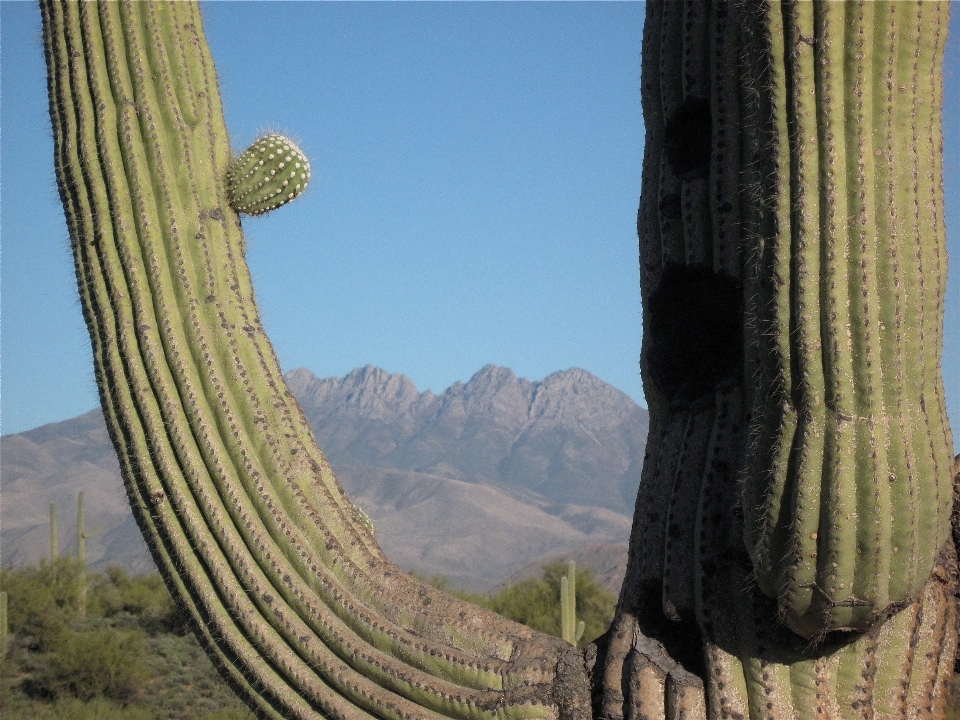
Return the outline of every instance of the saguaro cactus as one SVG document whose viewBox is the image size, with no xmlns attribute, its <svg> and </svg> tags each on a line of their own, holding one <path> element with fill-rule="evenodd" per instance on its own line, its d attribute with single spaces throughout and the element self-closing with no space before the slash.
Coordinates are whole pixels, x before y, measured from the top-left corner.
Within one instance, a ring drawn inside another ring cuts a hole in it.
<svg viewBox="0 0 960 720">
<path fill-rule="evenodd" d="M 946 255 L 941 174 L 940 109 L 946 2 L 650 2 L 644 32 L 642 88 L 646 136 L 639 229 L 644 317 L 643 371 L 651 421 L 629 564 L 614 630 L 601 648 L 604 717 L 628 717 L 639 702 L 649 717 L 668 712 L 676 662 L 702 679 L 711 717 L 864 717 L 941 716 L 957 646 L 956 559 L 949 532 L 952 497 L 951 447 L 939 368 Z"/>
<path fill-rule="evenodd" d="M 78 614 L 81 619 L 85 617 L 87 601 L 87 572 L 85 542 L 90 535 L 86 532 L 84 506 L 84 494 L 81 490 L 78 494 L 77 515 L 77 551 L 78 573 Z"/>
<path fill-rule="evenodd" d="M 575 561 L 569 561 L 567 574 L 561 578 L 560 589 L 561 621 L 561 637 L 575 647 L 579 644 L 585 630 L 585 622 L 576 620 L 576 565 Z"/>
<path fill-rule="evenodd" d="M 55 564 L 59 557 L 59 537 L 58 533 L 56 503 L 49 503 L 49 512 L 50 560 L 52 565 Z"/>
<path fill-rule="evenodd" d="M 213 67 L 195 2 L 62 2 L 43 0 L 42 7 L 58 185 L 66 212 L 103 408 L 138 522 L 173 593 L 192 614 L 199 637 L 229 680 L 262 716 L 308 718 L 585 717 L 589 714 L 586 672 L 577 651 L 567 644 L 448 597 L 404 575 L 385 559 L 362 517 L 345 496 L 314 441 L 310 427 L 284 383 L 275 355 L 262 329 L 243 252 L 242 231 L 227 188 L 232 158 Z"/>
<path fill-rule="evenodd" d="M 945 686 L 957 648 L 957 555 L 949 534 L 951 435 L 944 415 L 939 365 L 945 261 L 940 170 L 940 67 L 948 8 L 937 2 L 649 2 L 644 33 L 642 89 L 647 132 L 639 219 L 645 336 L 642 363 L 651 424 L 625 582 L 612 629 L 581 656 L 573 647 L 448 597 L 402 574 L 384 558 L 362 516 L 343 494 L 286 385 L 257 315 L 237 211 L 261 207 L 237 198 L 247 173 L 233 164 L 213 68 L 194 2 L 42 2 L 58 184 L 67 216 L 103 408 L 138 522 L 169 587 L 194 618 L 197 633 L 225 676 L 262 717 L 413 718 L 463 717 L 666 718 L 944 717 Z"/>
</svg>

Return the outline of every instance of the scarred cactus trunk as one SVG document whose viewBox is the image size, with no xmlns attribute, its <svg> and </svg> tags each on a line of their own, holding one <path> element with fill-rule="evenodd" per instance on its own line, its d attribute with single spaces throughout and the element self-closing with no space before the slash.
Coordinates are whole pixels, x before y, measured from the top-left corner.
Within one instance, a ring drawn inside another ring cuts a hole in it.
<svg viewBox="0 0 960 720">
<path fill-rule="evenodd" d="M 650 2 L 644 33 L 642 81 L 646 140 L 639 228 L 644 309 L 643 369 L 651 422 L 628 570 L 613 631 L 600 646 L 603 717 L 631 717 L 639 702 L 648 718 L 671 715 L 671 687 L 697 688 L 685 670 L 701 679 L 709 717 L 942 717 L 957 644 L 956 553 L 949 534 L 954 472 L 939 369 L 946 257 L 942 194 L 940 108 L 948 4 L 933 2 L 748 2 Z"/>
<path fill-rule="evenodd" d="M 649 2 L 644 35 L 642 83 L 646 139 L 639 226 L 645 336 L 642 363 L 651 424 L 625 582 L 612 630 L 582 656 L 572 647 L 445 596 L 403 575 L 383 557 L 364 518 L 341 491 L 284 381 L 257 314 L 237 212 L 264 212 L 294 191 L 249 173 L 260 157 L 232 159 L 214 72 L 194 2 L 42 2 L 58 183 L 65 208 L 104 410 L 138 522 L 173 593 L 192 615 L 198 635 L 228 680 L 263 718 L 589 718 L 657 719 L 942 718 L 957 645 L 957 558 L 950 536 L 951 448 L 939 371 L 945 266 L 939 113 L 947 4 L 932 2 Z"/>
</svg>

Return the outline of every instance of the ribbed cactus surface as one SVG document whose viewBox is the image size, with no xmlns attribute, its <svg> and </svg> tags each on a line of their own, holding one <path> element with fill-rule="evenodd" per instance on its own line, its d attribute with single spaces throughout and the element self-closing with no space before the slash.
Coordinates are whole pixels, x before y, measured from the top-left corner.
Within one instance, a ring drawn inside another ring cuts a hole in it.
<svg viewBox="0 0 960 720">
<path fill-rule="evenodd" d="M 940 2 L 681 1 L 648 3 L 643 45 L 642 92 L 646 134 L 639 223 L 644 314 L 643 376 L 651 417 L 628 566 L 614 627 L 597 653 L 603 718 L 675 717 L 676 697 L 705 696 L 702 712 L 712 718 L 943 718 L 957 644 L 956 557 L 950 538 L 952 440 L 945 416 L 939 365 L 946 256 L 941 181 L 942 60 L 949 4 Z"/>
<path fill-rule="evenodd" d="M 201 641 L 227 678 L 261 716 L 279 718 L 584 718 L 589 714 L 585 671 L 577 652 L 567 644 L 451 598 L 404 575 L 384 558 L 363 518 L 345 496 L 313 438 L 311 429 L 284 383 L 274 352 L 263 332 L 243 251 L 243 236 L 227 188 L 232 159 L 215 77 L 196 2 L 64 2 L 42 1 L 57 176 L 75 256 L 79 288 L 92 343 L 102 404 L 137 520 L 174 595 L 190 612 Z"/>
<path fill-rule="evenodd" d="M 770 140 L 783 149 L 763 169 L 771 187 L 759 189 L 769 208 L 757 213 L 758 230 L 746 241 L 760 268 L 744 289 L 753 326 L 747 340 L 756 347 L 755 391 L 751 393 L 744 500 L 745 534 L 759 586 L 777 599 L 787 625 L 810 638 L 838 629 L 862 630 L 918 597 L 949 534 L 952 497 L 952 440 L 946 418 L 940 366 L 946 251 L 941 168 L 942 140 L 939 121 L 947 8 L 941 3 L 862 2 L 813 4 L 799 2 L 784 5 L 781 31 L 770 33 L 769 52 L 777 72 L 771 77 Z"/>
<path fill-rule="evenodd" d="M 305 154 L 289 139 L 279 134 L 271 134 L 258 139 L 228 167 L 226 177 L 226 188 L 230 204 L 237 212 L 252 215 L 259 215 L 275 209 L 292 201 L 304 191 L 310 178 L 310 166 Z"/>
</svg>

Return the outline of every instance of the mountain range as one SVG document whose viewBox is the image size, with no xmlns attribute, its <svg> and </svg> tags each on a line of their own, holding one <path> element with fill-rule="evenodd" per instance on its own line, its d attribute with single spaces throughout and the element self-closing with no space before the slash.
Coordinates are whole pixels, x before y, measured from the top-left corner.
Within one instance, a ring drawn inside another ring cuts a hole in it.
<svg viewBox="0 0 960 720">
<path fill-rule="evenodd" d="M 418 390 L 410 378 L 367 365 L 342 377 L 318 378 L 302 367 L 285 375 L 343 487 L 372 520 L 377 538 L 387 555 L 402 568 L 445 577 L 463 588 L 489 589 L 527 574 L 548 558 L 571 558 L 590 568 L 612 589 L 620 581 L 647 433 L 647 412 L 626 395 L 580 368 L 557 372 L 538 382 L 519 378 L 509 369 L 488 364 L 466 383 L 458 382 L 439 394 Z M 133 571 L 151 571 L 152 563 L 128 507 L 114 453 L 98 408 L 79 417 L 0 439 L 0 554 L 4 565 L 32 562 L 49 555 L 49 503 L 57 503 L 62 550 L 74 548 L 76 492 L 85 492 L 88 561 L 95 569 L 118 563 Z"/>
</svg>

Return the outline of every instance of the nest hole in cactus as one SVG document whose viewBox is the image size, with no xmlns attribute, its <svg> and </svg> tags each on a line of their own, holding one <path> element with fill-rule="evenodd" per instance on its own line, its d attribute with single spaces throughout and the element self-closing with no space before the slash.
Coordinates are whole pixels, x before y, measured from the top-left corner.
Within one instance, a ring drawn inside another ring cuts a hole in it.
<svg viewBox="0 0 960 720">
<path fill-rule="evenodd" d="M 707 100 L 698 98 L 688 98 L 678 108 L 666 124 L 664 135 L 664 149 L 667 159 L 685 181 L 705 174 L 709 166 L 712 137 L 712 124 L 710 106 Z"/>
<path fill-rule="evenodd" d="M 720 385 L 736 379 L 741 367 L 743 327 L 742 292 L 737 280 L 729 276 L 714 273 L 711 268 L 699 266 L 673 266 L 666 269 L 660 283 L 647 302 L 651 346 L 647 356 L 647 364 L 651 379 L 674 406 L 687 407 L 702 399 L 710 399 Z"/>
</svg>

